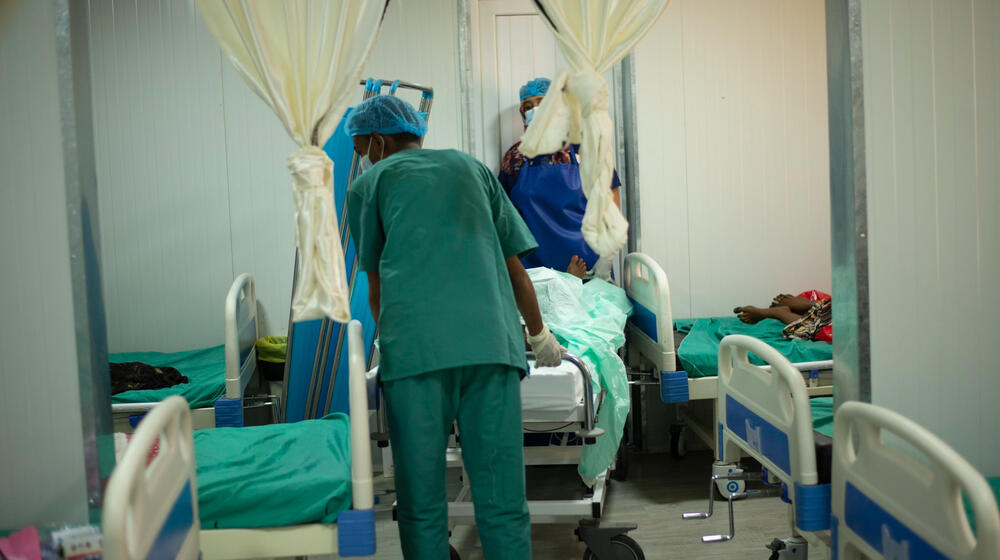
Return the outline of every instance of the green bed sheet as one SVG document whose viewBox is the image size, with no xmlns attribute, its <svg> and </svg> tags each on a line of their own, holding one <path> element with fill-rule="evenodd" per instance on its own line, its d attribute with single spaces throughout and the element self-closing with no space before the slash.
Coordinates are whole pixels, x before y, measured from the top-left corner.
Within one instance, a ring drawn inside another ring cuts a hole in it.
<svg viewBox="0 0 1000 560">
<path fill-rule="evenodd" d="M 687 334 L 677 351 L 678 358 L 682 369 L 687 371 L 689 378 L 717 376 L 718 346 L 724 337 L 731 334 L 747 335 L 759 339 L 773 347 L 794 363 L 827 360 L 832 360 L 832 345 L 825 342 L 796 340 L 785 338 L 781 333 L 784 326 L 780 321 L 773 319 L 766 319 L 754 325 L 747 324 L 734 317 L 728 317 L 674 320 L 675 330 Z M 763 361 L 751 354 L 751 361 L 758 365 L 763 365 Z"/>
<path fill-rule="evenodd" d="M 1000 477 L 988 477 L 987 480 L 997 502 L 1000 503 Z M 971 504 L 967 498 L 963 495 L 963 501 L 966 513 L 973 531 L 974 533 L 976 530 L 976 521 L 975 516 L 971 508 Z"/>
<path fill-rule="evenodd" d="M 818 432 L 828 437 L 833 437 L 833 425 L 834 417 L 833 396 L 828 397 L 815 397 L 810 399 L 810 406 L 812 415 L 814 431 Z"/>
<path fill-rule="evenodd" d="M 308 420 L 295 423 L 238 428 L 218 428 L 194 431 L 194 440 L 197 475 L 199 510 L 202 528 L 251 528 L 284 526 L 307 523 L 334 523 L 339 513 L 351 506 L 351 471 L 349 419 L 345 414 L 336 413 L 319 420 Z"/>
<path fill-rule="evenodd" d="M 111 354 L 108 362 L 115 363 L 138 361 L 155 366 L 171 366 L 189 379 L 188 383 L 162 389 L 126 391 L 112 396 L 112 403 L 130 403 L 159 402 L 174 394 L 186 398 L 192 408 L 210 407 L 225 393 L 225 368 L 224 345 L 213 347 L 172 353 L 150 352 L 132 352 Z"/>
</svg>

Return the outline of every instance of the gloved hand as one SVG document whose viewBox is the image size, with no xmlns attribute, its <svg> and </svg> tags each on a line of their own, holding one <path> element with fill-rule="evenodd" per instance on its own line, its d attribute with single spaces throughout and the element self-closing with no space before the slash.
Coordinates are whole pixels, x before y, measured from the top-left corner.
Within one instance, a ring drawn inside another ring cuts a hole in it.
<svg viewBox="0 0 1000 560">
<path fill-rule="evenodd" d="M 593 276 L 592 277 L 611 282 L 611 274 L 615 258 L 615 255 L 605 256 L 599 257 L 592 270 Z"/>
<path fill-rule="evenodd" d="M 539 333 L 533 336 L 529 334 L 528 341 L 531 346 L 536 359 L 535 365 L 538 367 L 555 367 L 561 364 L 564 349 L 555 337 L 547 327 L 545 324 Z"/>
</svg>

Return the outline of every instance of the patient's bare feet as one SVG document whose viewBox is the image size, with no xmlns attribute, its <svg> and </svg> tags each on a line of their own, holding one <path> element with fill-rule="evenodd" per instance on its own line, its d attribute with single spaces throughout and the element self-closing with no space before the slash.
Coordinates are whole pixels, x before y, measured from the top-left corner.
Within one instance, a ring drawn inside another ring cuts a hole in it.
<svg viewBox="0 0 1000 560">
<path fill-rule="evenodd" d="M 809 310 L 816 302 L 807 298 L 795 296 L 788 294 L 780 294 L 775 297 L 771 305 L 772 308 L 784 306 L 789 308 L 793 313 L 803 314 Z"/>
<path fill-rule="evenodd" d="M 734 309 L 734 312 L 741 321 L 750 324 L 755 324 L 766 318 L 771 318 L 779 320 L 786 324 L 793 322 L 801 318 L 801 315 L 793 312 L 786 306 L 781 306 L 766 308 L 760 308 L 753 306 L 742 306 Z"/>
<path fill-rule="evenodd" d="M 581 279 L 585 277 L 587 270 L 585 261 L 578 256 L 574 255 L 571 260 L 567 269 L 567 273 L 571 274 Z"/>
<path fill-rule="evenodd" d="M 773 308 L 765 309 L 752 306 L 743 306 L 741 307 L 736 307 L 733 311 L 742 322 L 750 324 L 755 324 L 764 319 L 768 318 Z"/>
</svg>

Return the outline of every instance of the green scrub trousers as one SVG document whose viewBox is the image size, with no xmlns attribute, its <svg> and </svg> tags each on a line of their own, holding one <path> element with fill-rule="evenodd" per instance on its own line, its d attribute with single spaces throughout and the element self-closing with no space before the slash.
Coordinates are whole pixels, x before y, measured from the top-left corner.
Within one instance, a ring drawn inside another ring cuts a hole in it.
<svg viewBox="0 0 1000 560">
<path fill-rule="evenodd" d="M 479 365 L 433 371 L 383 383 L 395 469 L 398 522 L 404 557 L 408 560 L 444 560 L 449 558 L 446 481 L 446 449 L 453 422 L 457 419 L 464 463 L 470 482 L 477 526 L 486 560 L 526 560 L 531 558 L 530 521 L 526 500 L 520 393 L 520 371 L 507 365 Z"/>
</svg>

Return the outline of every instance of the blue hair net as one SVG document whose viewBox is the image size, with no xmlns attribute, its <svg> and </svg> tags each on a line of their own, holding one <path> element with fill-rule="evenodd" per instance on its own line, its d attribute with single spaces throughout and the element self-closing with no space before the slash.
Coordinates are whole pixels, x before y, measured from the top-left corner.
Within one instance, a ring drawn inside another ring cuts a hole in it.
<svg viewBox="0 0 1000 560">
<path fill-rule="evenodd" d="M 522 85 L 519 92 L 520 100 L 522 101 L 527 98 L 546 94 L 552 81 L 547 78 L 536 78 Z"/>
<path fill-rule="evenodd" d="M 388 95 L 378 95 L 362 102 L 350 113 L 345 126 L 346 133 L 350 136 L 368 135 L 374 132 L 384 135 L 407 133 L 423 138 L 427 131 L 426 118 L 419 113 L 407 102 L 394 96 Z"/>
</svg>

